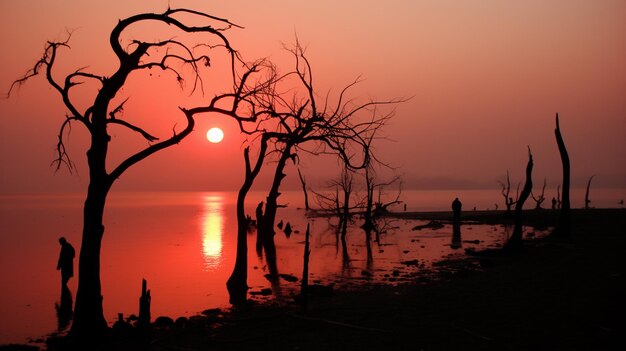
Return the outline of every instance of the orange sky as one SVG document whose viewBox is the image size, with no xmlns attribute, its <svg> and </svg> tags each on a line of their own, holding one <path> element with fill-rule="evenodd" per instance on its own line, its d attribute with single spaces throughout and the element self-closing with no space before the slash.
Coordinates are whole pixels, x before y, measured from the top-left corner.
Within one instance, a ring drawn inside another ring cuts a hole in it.
<svg viewBox="0 0 626 351">
<path fill-rule="evenodd" d="M 406 187 L 424 188 L 495 187 L 508 168 L 515 183 L 522 178 L 528 144 L 534 152 L 536 184 L 546 177 L 550 188 L 560 183 L 560 162 L 553 134 L 555 112 L 559 112 L 572 163 L 573 186 L 581 188 L 592 174 L 597 186 L 626 188 L 626 2 L 620 0 L 498 1 L 241 1 L 170 1 L 171 7 L 188 7 L 224 17 L 246 28 L 228 32 L 232 44 L 249 60 L 268 56 L 287 70 L 291 68 L 290 56 L 280 50 L 282 42 L 293 42 L 295 33 L 306 46 L 320 92 L 336 92 L 360 74 L 366 79 L 354 92 L 365 98 L 413 97 L 401 106 L 385 133 L 392 140 L 376 146 L 381 158 L 399 167 Z M 62 40 L 66 29 L 76 29 L 69 50 L 63 51 L 58 60 L 67 71 L 88 65 L 90 71 L 109 76 L 115 68 L 115 59 L 108 46 L 108 34 L 118 19 L 142 12 L 163 12 L 168 1 L 125 1 L 89 2 L 73 0 L 41 1 L 0 1 L 0 90 L 7 92 L 11 82 L 38 60 L 46 40 Z M 76 124 L 70 137 L 72 155 L 79 168 L 78 174 L 56 173 L 51 166 L 58 127 L 66 114 L 57 94 L 41 78 L 28 83 L 8 99 L 0 99 L 0 193 L 84 190 L 88 174 L 84 164 L 85 132 Z M 225 118 L 201 119 L 194 134 L 176 146 L 134 167 L 116 183 L 115 190 L 236 190 L 242 179 L 241 137 L 233 134 L 237 127 Z M 132 81 L 132 113 L 154 116 L 187 103 L 185 98 L 171 100 L 167 108 L 147 103 L 180 94 L 174 82 L 166 87 L 138 79 Z M 146 143 L 120 132 L 111 132 L 116 151 L 142 146 Z M 303 171 L 318 184 L 330 175 L 319 173 L 318 161 L 304 160 Z M 225 142 L 212 145 L 205 140 L 206 130 L 215 125 L 225 129 Z M 167 134 L 176 122 L 175 118 L 162 127 Z M 298 182 L 293 171 L 287 181 Z"/>
</svg>

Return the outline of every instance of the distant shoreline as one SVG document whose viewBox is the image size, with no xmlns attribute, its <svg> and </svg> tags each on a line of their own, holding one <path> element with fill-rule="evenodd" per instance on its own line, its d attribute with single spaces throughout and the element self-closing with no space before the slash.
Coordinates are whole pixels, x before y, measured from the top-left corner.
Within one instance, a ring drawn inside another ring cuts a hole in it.
<svg viewBox="0 0 626 351">
<path fill-rule="evenodd" d="M 514 209 L 509 216 L 505 210 L 477 210 L 475 211 L 462 211 L 461 218 L 462 222 L 470 221 L 488 224 L 513 224 L 513 217 Z M 533 209 L 523 210 L 522 218 L 525 225 L 538 226 L 549 226 L 555 224 L 559 217 L 560 210 L 544 209 L 537 210 Z M 418 220 L 432 220 L 451 221 L 452 217 L 452 211 L 427 211 L 423 212 L 417 211 L 411 212 L 387 212 L 384 217 Z M 571 209 L 572 217 L 581 216 L 585 218 L 596 216 L 600 219 L 607 216 L 614 217 L 612 216 L 626 215 L 626 208 L 592 208 L 588 209 Z"/>
</svg>

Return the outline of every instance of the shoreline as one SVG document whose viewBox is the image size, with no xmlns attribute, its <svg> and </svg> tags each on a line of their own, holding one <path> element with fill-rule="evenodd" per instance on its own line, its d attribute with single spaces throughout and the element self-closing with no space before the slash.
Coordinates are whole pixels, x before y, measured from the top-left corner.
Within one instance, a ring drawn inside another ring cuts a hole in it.
<svg viewBox="0 0 626 351">
<path fill-rule="evenodd" d="M 624 333 L 625 296 L 623 259 L 626 253 L 626 236 L 621 234 L 626 223 L 626 211 L 622 209 L 572 209 L 573 235 L 568 239 L 540 238 L 526 241 L 522 252 L 512 255 L 483 255 L 479 252 L 469 259 L 479 266 L 454 270 L 437 280 L 416 281 L 395 286 L 373 285 L 357 290 L 337 290 L 330 296 L 312 298 L 306 313 L 301 314 L 297 305 L 251 304 L 226 311 L 207 310 L 204 316 L 180 319 L 172 324 L 155 325 L 153 332 L 147 339 L 118 339 L 94 349 L 146 350 L 234 350 L 250 348 L 258 350 L 282 349 L 319 350 L 421 349 L 428 350 L 468 349 L 492 350 L 617 349 L 625 344 Z M 504 224 L 509 223 L 504 211 L 467 211 L 462 214 L 462 221 Z M 524 210 L 525 225 L 551 225 L 558 214 L 551 210 Z M 422 220 L 449 220 L 452 212 L 390 212 L 387 217 Z M 48 339 L 48 350 L 66 350 L 63 339 Z"/>
</svg>

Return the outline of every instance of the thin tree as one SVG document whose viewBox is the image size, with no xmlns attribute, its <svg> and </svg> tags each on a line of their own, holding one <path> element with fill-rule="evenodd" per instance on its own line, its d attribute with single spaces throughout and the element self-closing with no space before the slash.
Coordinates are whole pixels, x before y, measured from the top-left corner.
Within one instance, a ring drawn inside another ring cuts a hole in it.
<svg viewBox="0 0 626 351">
<path fill-rule="evenodd" d="M 563 177 L 562 184 L 561 207 L 559 221 L 553 232 L 554 235 L 564 237 L 569 237 L 571 233 L 571 223 L 570 200 L 570 162 L 569 157 L 560 129 L 558 113 L 556 115 L 556 121 L 555 136 L 562 163 Z"/>
<path fill-rule="evenodd" d="M 249 147 L 244 148 L 245 174 L 244 182 L 238 193 L 237 202 L 237 244 L 236 259 L 233 271 L 226 284 L 229 293 L 230 303 L 235 304 L 241 304 L 247 300 L 247 292 L 248 288 L 247 281 L 247 258 L 248 254 L 247 245 L 247 233 L 248 225 L 245 212 L 245 200 L 248 193 L 253 184 L 254 180 L 260 171 L 267 151 L 267 137 L 262 137 L 259 153 L 256 161 L 252 167 L 249 154 Z"/>
<path fill-rule="evenodd" d="M 310 208 L 309 203 L 308 193 L 307 188 L 306 181 L 305 177 L 303 177 L 300 171 L 300 168 L 298 168 L 298 174 L 301 184 L 303 190 L 305 206 L 305 211 L 309 211 Z"/>
<path fill-rule="evenodd" d="M 89 182 L 84 208 L 82 238 L 79 262 L 78 286 L 74 316 L 70 335 L 80 339 L 90 339 L 102 337 L 108 328 L 103 314 L 100 274 L 101 243 L 104 234 L 103 215 L 107 196 L 114 182 L 129 168 L 155 153 L 178 143 L 191 133 L 195 125 L 194 114 L 208 112 L 227 114 L 241 121 L 236 113 L 242 101 L 238 96 L 246 80 L 237 78 L 235 67 L 238 57 L 224 33 L 235 25 L 227 20 L 189 9 L 169 9 L 161 14 L 151 13 L 139 14 L 119 21 L 111 31 L 109 43 L 119 62 L 118 68 L 110 74 L 98 74 L 89 72 L 84 68 L 78 69 L 61 80 L 54 76 L 59 49 L 69 48 L 70 33 L 65 41 L 47 43 L 42 57 L 24 76 L 13 83 L 9 92 L 34 77 L 43 74 L 52 88 L 59 93 L 68 113 L 59 130 L 56 164 L 58 170 L 63 164 L 72 170 L 74 166 L 66 150 L 65 139 L 66 132 L 72 123 L 82 124 L 90 135 L 90 146 L 86 153 L 89 172 Z M 127 98 L 116 106 L 113 102 L 122 95 L 127 79 L 133 74 L 153 69 L 159 69 L 174 76 L 176 82 L 182 85 L 186 80 L 186 75 L 191 74 L 192 93 L 197 89 L 204 90 L 201 72 L 211 66 L 211 54 L 224 51 L 232 71 L 233 86 L 235 91 L 214 96 L 209 105 L 198 109 L 179 108 L 186 122 L 183 128 L 173 128 L 172 135 L 162 140 L 149 133 L 141 127 L 126 120 L 122 115 Z M 212 37 L 211 41 L 199 46 L 191 45 L 181 39 L 153 40 L 132 39 L 123 47 L 124 33 L 128 28 L 145 22 L 162 23 L 181 32 Z M 109 128 L 113 126 L 122 127 L 136 133 L 148 142 L 148 146 L 130 156 L 111 168 L 107 167 L 110 138 Z M 76 101 L 75 88 L 86 82 L 94 82 L 100 87 L 93 95 L 91 104 L 86 109 L 81 109 L 82 102 Z M 188 24 L 192 20 L 206 22 L 199 26 Z"/>
<path fill-rule="evenodd" d="M 585 209 L 589 209 L 590 208 L 589 204 L 592 202 L 589 199 L 590 188 L 591 182 L 595 175 L 592 175 L 589 179 L 587 183 L 585 197 Z"/>
<path fill-rule="evenodd" d="M 522 235 L 523 231 L 522 212 L 523 206 L 532 191 L 532 179 L 533 159 L 531 151 L 529 146 L 528 151 L 528 162 L 526 168 L 526 178 L 524 186 L 515 207 L 515 218 L 514 222 L 515 224 L 513 233 L 503 248 L 506 250 L 516 250 L 522 247 L 523 239 Z"/>
<path fill-rule="evenodd" d="M 545 199 L 545 192 L 546 184 L 546 180 L 544 177 L 544 180 L 541 193 L 537 196 L 534 195 L 534 192 L 531 192 L 531 195 L 536 204 L 535 209 L 539 210 L 543 208 L 541 206 Z"/>
<path fill-rule="evenodd" d="M 507 170 L 506 180 L 506 184 L 501 181 L 497 182 L 501 185 L 501 193 L 505 200 L 506 212 L 507 215 L 510 215 L 512 206 L 516 204 L 518 200 L 519 196 L 519 189 L 520 185 L 518 182 L 515 201 L 510 194 L 511 192 L 511 186 L 510 182 L 509 171 Z"/>
<path fill-rule="evenodd" d="M 374 163 L 372 162 L 365 168 L 364 175 L 366 194 L 364 201 L 365 205 L 364 212 L 363 211 L 364 223 L 361 227 L 366 230 L 375 230 L 378 234 L 378 227 L 376 224 L 376 218 L 388 211 L 387 208 L 392 205 L 400 203 L 400 198 L 402 191 L 402 183 L 399 176 L 395 175 L 387 181 L 382 181 L 377 179 L 377 175 L 374 169 Z M 394 184 L 398 182 L 398 192 L 393 200 L 385 202 L 383 202 L 382 197 L 383 188 Z M 378 190 L 378 199 L 374 201 L 375 190 Z M 388 168 L 392 168 L 385 164 L 381 164 Z"/>
</svg>

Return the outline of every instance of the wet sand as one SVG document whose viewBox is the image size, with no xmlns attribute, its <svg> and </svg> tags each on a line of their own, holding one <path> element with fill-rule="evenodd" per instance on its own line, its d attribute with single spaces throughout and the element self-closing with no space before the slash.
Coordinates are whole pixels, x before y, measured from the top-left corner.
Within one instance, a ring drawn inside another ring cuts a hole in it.
<svg viewBox="0 0 626 351">
<path fill-rule="evenodd" d="M 416 278 L 413 282 L 397 286 L 374 285 L 358 290 L 334 290 L 331 296 L 312 296 L 306 313 L 301 313 L 297 305 L 265 305 L 253 304 L 228 311 L 207 311 L 206 316 L 179 320 L 175 324 L 158 328 L 143 341 L 111 338 L 111 343 L 94 349 L 138 350 L 434 350 L 621 350 L 625 347 L 626 283 L 623 260 L 626 256 L 625 209 L 592 209 L 572 211 L 573 236 L 567 239 L 544 238 L 525 241 L 522 252 L 504 255 L 499 251 L 479 253 L 461 261 L 447 262 L 448 267 L 438 280 Z M 462 220 L 486 223 L 505 223 L 511 220 L 502 211 L 480 212 L 465 212 Z M 525 212 L 525 223 L 540 226 L 551 226 L 557 217 L 549 210 Z M 408 213 L 390 214 L 397 217 L 442 220 L 450 219 L 450 213 Z M 53 341 L 49 349 L 60 349 L 57 341 Z"/>
</svg>

